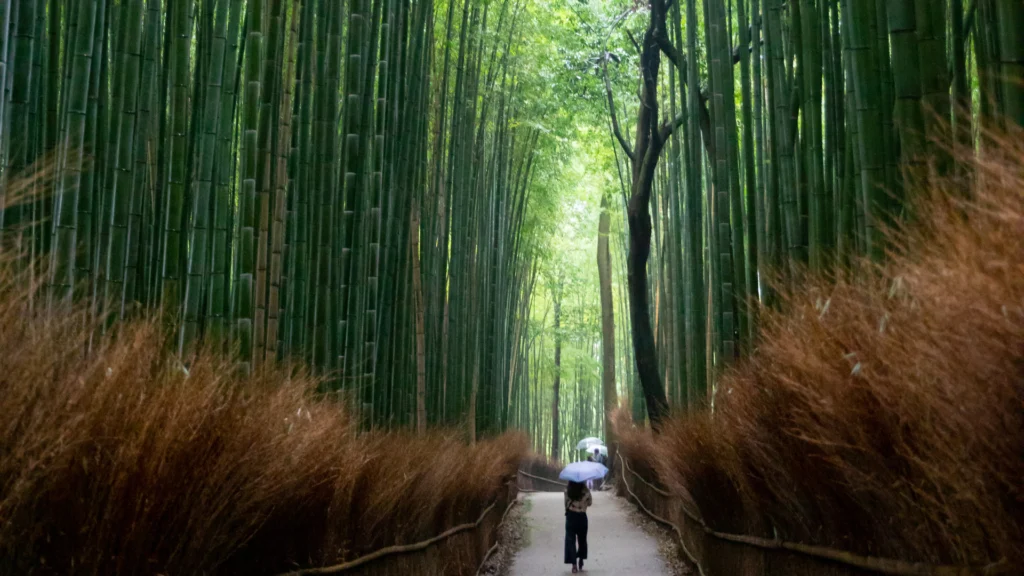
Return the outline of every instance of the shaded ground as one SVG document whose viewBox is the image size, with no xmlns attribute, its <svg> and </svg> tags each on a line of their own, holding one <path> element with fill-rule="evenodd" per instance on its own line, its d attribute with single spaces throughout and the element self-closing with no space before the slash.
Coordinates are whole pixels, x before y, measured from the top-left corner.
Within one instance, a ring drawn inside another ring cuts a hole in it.
<svg viewBox="0 0 1024 576">
<path fill-rule="evenodd" d="M 525 546 L 526 526 L 526 517 L 530 503 L 525 498 L 525 494 L 519 494 L 519 503 L 510 510 L 500 528 L 498 536 L 498 548 L 478 572 L 478 576 L 508 576 L 515 555 Z"/>
<path fill-rule="evenodd" d="M 627 503 L 608 492 L 594 492 L 594 504 L 589 511 L 589 557 L 585 564 L 584 574 L 614 576 L 628 574 L 632 576 L 672 576 L 672 572 L 661 557 L 657 539 L 650 536 L 631 521 Z M 570 574 L 570 566 L 563 563 L 564 527 L 563 497 L 561 493 L 534 493 L 526 496 L 526 535 L 524 547 L 515 557 L 509 573 L 513 576 L 540 576 Z"/>
<path fill-rule="evenodd" d="M 668 567 L 668 573 L 672 576 L 690 576 L 697 574 L 696 569 L 688 561 L 674 532 L 670 529 L 654 521 L 648 516 L 642 512 L 634 505 L 630 503 L 625 507 L 630 521 L 641 528 L 646 534 L 656 540 L 662 558 Z"/>
</svg>

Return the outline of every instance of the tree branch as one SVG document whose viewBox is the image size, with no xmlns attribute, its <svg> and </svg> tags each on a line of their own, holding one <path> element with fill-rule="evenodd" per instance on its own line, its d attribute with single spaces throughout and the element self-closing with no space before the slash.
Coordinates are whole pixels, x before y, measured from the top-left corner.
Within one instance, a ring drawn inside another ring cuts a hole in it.
<svg viewBox="0 0 1024 576">
<path fill-rule="evenodd" d="M 634 36 L 631 31 L 627 30 L 626 33 L 628 38 L 631 42 L 638 53 L 642 52 L 642 49 L 639 43 Z"/>
<path fill-rule="evenodd" d="M 660 134 L 658 128 L 660 113 L 660 108 L 657 93 L 657 72 L 656 69 L 650 82 L 645 79 L 645 86 L 642 95 L 641 106 L 647 105 L 650 112 L 648 124 L 651 136 L 659 150 L 662 146 L 665 140 L 660 139 Z M 654 55 L 658 55 L 659 51 L 656 46 L 652 46 L 651 51 Z"/>
<path fill-rule="evenodd" d="M 655 38 L 662 51 L 684 76 L 686 72 L 686 62 L 685 55 L 674 46 L 668 38 L 659 35 Z M 732 56 L 732 64 L 736 64 L 740 62 L 743 50 L 750 50 L 750 45 L 746 46 L 737 46 L 734 50 Z"/>
<path fill-rule="evenodd" d="M 667 35 L 665 31 L 665 0 L 650 0 L 650 18 L 643 39 L 641 58 L 641 112 L 648 112 L 638 116 L 638 134 L 637 153 L 638 157 L 645 157 L 649 147 L 659 151 L 663 144 L 658 130 L 659 122 L 658 79 L 661 60 L 661 52 L 658 39 Z M 639 139 L 641 131 L 647 140 L 647 144 L 642 146 Z"/>
<path fill-rule="evenodd" d="M 627 157 L 631 160 L 635 160 L 635 155 L 630 145 L 623 137 L 617 117 L 616 109 L 614 103 L 613 93 L 608 76 L 607 67 L 608 53 L 606 52 L 602 58 L 602 65 L 606 94 L 610 113 L 613 132 Z"/>
<path fill-rule="evenodd" d="M 634 13 L 634 8 L 628 8 L 615 17 L 609 26 L 604 38 L 603 39 L 601 44 L 606 49 L 611 34 L 630 14 Z"/>
<path fill-rule="evenodd" d="M 657 35 L 655 38 L 661 51 L 668 57 L 670 61 L 685 78 L 686 73 L 686 60 L 683 54 L 674 46 L 670 40 L 662 35 Z"/>
<path fill-rule="evenodd" d="M 663 143 L 670 137 L 671 137 L 675 130 L 685 122 L 685 117 L 680 114 L 670 122 L 663 124 L 659 129 L 659 138 Z"/>
<path fill-rule="evenodd" d="M 710 158 L 714 158 L 715 152 L 714 142 L 711 137 L 711 120 L 707 94 L 702 90 L 699 94 L 699 108 L 698 113 L 700 117 L 699 121 L 705 149 Z M 682 83 L 686 85 L 687 71 L 687 59 L 665 36 L 657 35 L 656 40 L 661 50 L 677 69 Z M 670 132 L 675 130 L 674 126 Z"/>
<path fill-rule="evenodd" d="M 638 187 L 641 191 L 646 190 L 649 196 L 651 190 L 651 186 L 645 185 L 653 182 L 656 167 L 665 144 L 674 131 L 685 122 L 686 118 L 681 114 L 669 122 L 665 123 L 656 129 L 653 129 L 654 135 L 654 140 L 648 148 L 644 157 L 641 162 L 639 173 L 639 179 L 640 183 Z"/>
</svg>

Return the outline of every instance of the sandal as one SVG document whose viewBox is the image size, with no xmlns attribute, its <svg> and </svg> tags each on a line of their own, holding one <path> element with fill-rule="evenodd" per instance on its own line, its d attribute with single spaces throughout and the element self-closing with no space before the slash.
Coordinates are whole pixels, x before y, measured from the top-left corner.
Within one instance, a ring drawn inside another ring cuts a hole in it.
<svg viewBox="0 0 1024 576">
<path fill-rule="evenodd" d="M 573 564 L 572 567 L 572 573 L 577 573 L 578 571 L 576 564 Z"/>
</svg>

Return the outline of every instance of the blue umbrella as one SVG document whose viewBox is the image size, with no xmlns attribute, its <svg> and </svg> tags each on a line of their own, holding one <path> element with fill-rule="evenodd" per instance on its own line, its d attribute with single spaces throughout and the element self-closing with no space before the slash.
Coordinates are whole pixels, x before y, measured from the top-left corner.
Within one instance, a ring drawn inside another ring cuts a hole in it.
<svg viewBox="0 0 1024 576">
<path fill-rule="evenodd" d="M 577 482 L 583 482 L 596 479 L 603 478 L 609 471 L 607 467 L 595 462 L 584 461 L 572 463 L 568 465 L 560 472 L 559 477 L 561 480 Z"/>
</svg>

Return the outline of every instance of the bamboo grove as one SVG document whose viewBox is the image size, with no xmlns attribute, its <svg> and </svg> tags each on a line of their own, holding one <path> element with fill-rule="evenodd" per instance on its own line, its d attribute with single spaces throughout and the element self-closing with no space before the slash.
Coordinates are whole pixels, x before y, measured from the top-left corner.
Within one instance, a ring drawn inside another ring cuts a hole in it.
<svg viewBox="0 0 1024 576">
<path fill-rule="evenodd" d="M 911 219 L 912 192 L 934 175 L 961 175 L 965 196 L 977 182 L 951 159 L 964 153 L 985 154 L 985 133 L 1024 121 L 1024 4 L 1016 0 L 655 0 L 642 5 L 610 6 L 604 20 L 607 39 L 600 62 L 629 230 L 629 290 L 631 333 L 639 382 L 634 394 L 643 396 L 651 421 L 658 421 L 668 406 L 701 407 L 713 402 L 714 375 L 756 346 L 758 309 L 775 304 L 776 289 L 795 285 L 806 271 L 842 277 L 860 257 L 883 261 L 886 249 L 885 231 Z"/>
<path fill-rule="evenodd" d="M 10 0 L 0 3 L 1 119 L 0 248 L 44 287 L 33 307 L 43 312 L 72 302 L 88 304 L 99 333 L 147 310 L 162 310 L 183 363 L 200 344 L 233 352 L 245 374 L 275 362 L 303 362 L 324 378 L 323 388 L 351 400 L 366 426 L 416 426 L 469 422 L 470 437 L 507 427 L 511 378 L 531 285 L 531 239 L 522 233 L 541 130 L 521 120 L 531 112 L 519 88 L 522 61 L 516 54 L 525 2 L 518 0 Z"/>
<path fill-rule="evenodd" d="M 601 308 L 593 297 L 597 287 L 595 279 L 583 273 L 591 271 L 570 266 L 564 267 L 570 271 L 552 274 L 547 286 L 537 287 L 533 290 L 532 313 L 526 312 L 530 321 L 521 346 L 521 369 L 517 372 L 513 387 L 510 422 L 515 427 L 529 432 L 535 452 L 550 455 L 553 459 L 570 461 L 582 456 L 575 449 L 577 442 L 584 437 L 605 435 L 602 379 L 600 318 Z"/>
</svg>

